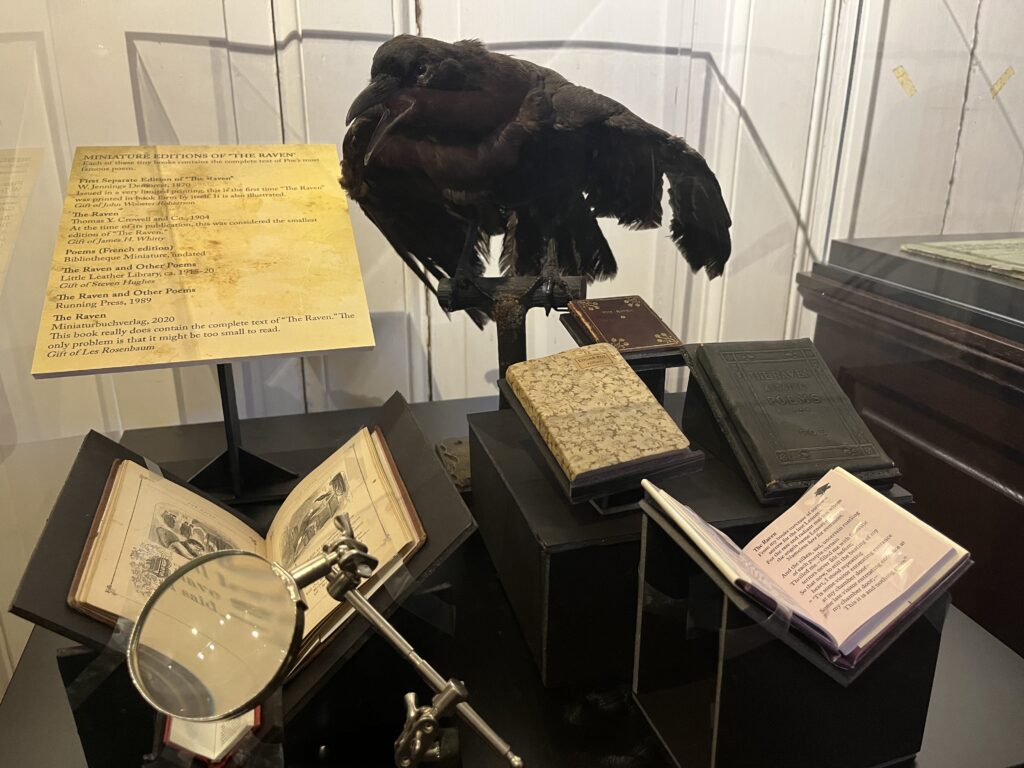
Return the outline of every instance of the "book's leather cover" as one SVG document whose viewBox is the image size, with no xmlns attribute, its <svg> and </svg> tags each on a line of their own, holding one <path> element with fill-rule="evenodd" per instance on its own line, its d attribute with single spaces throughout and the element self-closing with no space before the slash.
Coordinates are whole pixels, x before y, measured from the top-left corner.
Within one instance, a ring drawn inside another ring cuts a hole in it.
<svg viewBox="0 0 1024 768">
<path fill-rule="evenodd" d="M 872 436 L 809 338 L 783 341 L 737 342 L 689 345 L 683 347 L 692 378 L 697 383 L 729 447 L 761 503 L 775 503 L 796 497 L 833 467 L 840 466 L 876 488 L 887 489 L 900 477 L 894 463 Z"/>
<path fill-rule="evenodd" d="M 569 313 L 582 325 L 594 343 L 609 343 L 621 352 L 658 351 L 678 350 L 683 344 L 676 335 L 640 296 L 629 296 L 594 299 L 579 299 L 568 302 Z"/>
</svg>

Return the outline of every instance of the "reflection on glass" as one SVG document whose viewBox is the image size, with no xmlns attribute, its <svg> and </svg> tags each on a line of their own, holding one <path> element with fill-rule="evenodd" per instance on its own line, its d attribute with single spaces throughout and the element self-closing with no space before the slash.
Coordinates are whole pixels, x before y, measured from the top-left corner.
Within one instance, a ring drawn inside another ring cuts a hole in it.
<svg viewBox="0 0 1024 768">
<path fill-rule="evenodd" d="M 184 568 L 166 582 L 140 618 L 137 647 L 131 661 L 137 683 L 153 705 L 167 713 L 191 719 L 219 718 L 254 705 L 268 684 L 288 660 L 297 633 L 302 631 L 297 607 L 285 583 L 266 560 L 248 553 L 222 554 L 211 559 L 197 560 L 194 566 Z"/>
<path fill-rule="evenodd" d="M 39 168 L 43 150 L 39 148 L 0 148 L 0 289 L 2 289 L 7 269 L 14 246 L 17 239 L 28 202 Z"/>
</svg>

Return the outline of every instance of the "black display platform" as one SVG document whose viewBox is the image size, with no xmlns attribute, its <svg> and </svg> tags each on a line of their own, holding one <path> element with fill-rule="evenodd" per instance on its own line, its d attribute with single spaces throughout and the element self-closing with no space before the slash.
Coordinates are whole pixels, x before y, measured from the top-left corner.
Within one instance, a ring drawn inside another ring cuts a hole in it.
<svg viewBox="0 0 1024 768">
<path fill-rule="evenodd" d="M 505 594 L 478 536 L 474 534 L 391 618 L 442 674 L 451 674 L 466 680 L 474 704 L 517 749 L 528 766 L 654 768 L 670 765 L 640 714 L 617 691 L 578 689 L 570 693 L 544 689 Z M 1019 728 L 1024 707 L 1024 660 L 954 607 L 946 620 L 923 746 L 913 768 L 1007 768 L 1024 762 L 1024 732 Z M 338 765 L 383 767 L 391 764 L 390 749 L 402 719 L 400 694 L 379 677 L 377 662 L 394 660 L 392 649 L 373 636 L 286 729 L 286 755 L 289 768 L 321 768 Z M 36 626 L 0 705 L 0 758 L 3 764 L 28 768 L 82 768 L 87 764 L 54 657 L 68 639 Z M 244 420 L 242 428 L 247 446 L 283 464 L 311 449 L 325 450 L 355 417 L 351 411 Z M 222 449 L 222 425 L 202 424 L 134 431 L 125 435 L 125 443 L 185 475 Z M 446 438 L 465 425 L 466 413 L 496 407 L 496 398 L 413 404 L 409 407 L 430 442 Z M 466 729 L 461 729 L 466 768 L 500 768 L 504 763 Z M 451 620 L 446 627 L 436 621 L 431 606 L 446 605 Z M 100 738 L 118 740 L 121 734 L 106 730 Z"/>
<path fill-rule="evenodd" d="M 470 415 L 470 444 L 474 481 L 474 517 L 546 686 L 629 680 L 632 673 L 641 516 L 636 510 L 612 516 L 601 515 L 588 503 L 570 504 L 523 423 L 511 410 Z M 707 520 L 743 544 L 782 510 L 760 506 L 742 477 L 712 455 L 706 453 L 703 471 L 664 476 L 654 482 L 698 511 Z M 669 411 L 677 416 L 683 405 L 683 395 L 674 394 L 669 397 Z"/>
<path fill-rule="evenodd" d="M 633 689 L 636 700 L 678 766 L 710 766 L 738 768 L 754 765 L 783 765 L 793 768 L 864 768 L 902 763 L 920 750 L 949 596 L 943 592 L 921 603 L 851 671 L 835 667 L 798 633 L 771 624 L 767 612 L 730 584 L 661 512 L 645 502 L 640 578 L 643 606 L 638 629 Z"/>
<path fill-rule="evenodd" d="M 111 635 L 111 628 L 70 608 L 66 602 L 69 588 L 113 461 L 119 457 L 146 464 L 144 457 L 94 432 L 87 436 L 26 569 L 12 605 L 12 612 L 99 651 L 105 647 Z M 319 463 L 363 426 L 378 426 L 384 434 L 399 472 L 426 531 L 427 541 L 407 563 L 401 577 L 376 592 L 370 601 L 385 616 L 469 536 L 476 527 L 468 510 L 448 479 L 401 395 L 396 394 L 379 408 L 356 414 L 350 424 L 336 433 L 336 444 L 314 452 L 318 457 L 307 470 Z M 366 638 L 370 628 L 363 618 L 354 616 L 284 688 L 284 711 L 290 718 L 346 660 Z M 258 509 L 255 518 L 232 512 L 264 534 L 275 508 Z M 166 477 L 189 487 L 169 473 Z"/>
<path fill-rule="evenodd" d="M 635 615 L 636 571 L 639 553 L 639 513 L 635 511 L 613 516 L 600 516 L 589 503 L 570 503 L 516 414 L 511 409 L 469 416 L 469 432 L 475 517 L 482 537 L 546 686 L 629 680 Z"/>
</svg>

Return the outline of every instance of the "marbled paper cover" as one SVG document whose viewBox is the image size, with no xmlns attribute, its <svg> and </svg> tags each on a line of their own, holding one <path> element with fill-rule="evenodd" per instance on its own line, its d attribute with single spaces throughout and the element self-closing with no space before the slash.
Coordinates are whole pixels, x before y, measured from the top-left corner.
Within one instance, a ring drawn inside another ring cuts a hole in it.
<svg viewBox="0 0 1024 768">
<path fill-rule="evenodd" d="M 679 427 L 614 347 L 606 343 L 600 343 L 513 365 L 508 368 L 506 380 L 571 482 L 582 474 L 629 462 L 687 449 L 689 442 Z"/>
</svg>

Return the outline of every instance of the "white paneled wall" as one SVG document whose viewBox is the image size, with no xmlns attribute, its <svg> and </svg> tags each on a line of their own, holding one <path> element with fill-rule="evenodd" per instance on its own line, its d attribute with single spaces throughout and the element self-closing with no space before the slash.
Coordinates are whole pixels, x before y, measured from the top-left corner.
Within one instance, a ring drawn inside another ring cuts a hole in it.
<svg viewBox="0 0 1024 768">
<path fill-rule="evenodd" d="M 345 116 L 352 99 L 367 84 L 373 51 L 396 31 L 408 31 L 408 27 L 395 27 L 395 17 L 406 18 L 388 2 L 321 2 L 290 0 L 276 5 L 278 42 L 285 55 L 281 63 L 282 92 L 287 95 L 285 117 L 288 140 L 340 144 L 345 131 Z M 425 299 L 422 289 L 360 210 L 352 206 L 352 218 L 377 344 L 373 351 L 349 351 L 306 360 L 306 401 L 309 410 L 316 411 L 379 403 L 397 390 L 413 400 L 429 399 L 426 371 L 428 364 Z"/>
<path fill-rule="evenodd" d="M 813 316 L 801 311 L 793 275 L 826 256 L 830 238 L 940 232 L 1007 231 L 1024 229 L 1024 67 L 1019 42 L 1024 6 L 993 0 L 650 0 L 646 2 L 447 0 L 152 0 L 42 0 L 0 5 L 0 147 L 39 151 L 40 165 L 0 297 L 0 602 L 8 601 L 82 433 L 218 419 L 216 377 L 212 366 L 33 382 L 28 371 L 70 156 L 79 144 L 341 142 L 347 105 L 367 80 L 373 51 L 394 33 L 418 32 L 445 40 L 477 37 L 500 51 L 538 62 L 614 98 L 698 147 L 716 170 L 734 218 L 734 255 L 723 280 L 691 275 L 663 231 L 629 232 L 610 224 L 604 229 L 621 265 L 618 278 L 592 286 L 591 295 L 641 294 L 689 340 L 772 338 L 813 332 Z M 325 410 L 380 402 L 397 389 L 415 401 L 493 393 L 497 365 L 493 325 L 481 333 L 460 315 L 446 317 L 356 207 L 354 225 L 378 345 L 373 351 L 247 363 L 235 368 L 243 416 Z M 558 322 L 535 310 L 529 317 L 529 349 L 535 357 L 571 344 Z M 0 689 L 27 636 L 28 626 L 5 615 L 0 623 Z"/>
</svg>

